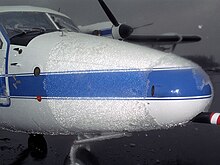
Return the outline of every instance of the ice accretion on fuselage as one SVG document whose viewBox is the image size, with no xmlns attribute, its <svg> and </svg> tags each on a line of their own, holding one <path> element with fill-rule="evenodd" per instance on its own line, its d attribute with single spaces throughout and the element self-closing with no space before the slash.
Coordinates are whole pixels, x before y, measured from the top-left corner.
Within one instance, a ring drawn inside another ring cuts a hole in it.
<svg viewBox="0 0 220 165">
<path fill-rule="evenodd" d="M 2 94 L 2 98 L 7 97 L 10 101 L 10 105 L 6 107 L 0 107 L 0 113 L 1 127 L 31 133 L 56 134 L 66 134 L 116 132 L 148 130 L 161 128 L 165 128 L 187 122 L 201 112 L 207 111 L 213 97 L 212 86 L 208 77 L 199 66 L 187 60 L 170 53 L 166 53 L 145 47 L 101 37 L 80 33 L 72 23 L 70 27 L 71 21 L 69 17 L 54 11 L 42 8 L 29 7 L 19 8 L 10 8 L 5 7 L 0 13 L 0 21 L 2 15 L 14 14 L 23 21 L 25 19 L 29 20 L 30 17 L 25 18 L 25 14 L 31 15 L 34 14 L 35 19 L 40 23 L 45 25 L 45 27 L 37 27 L 17 26 L 13 28 L 7 28 L 7 22 L 10 20 L 3 20 L 3 28 L 1 28 L 1 40 L 5 40 L 4 45 L 11 45 L 1 51 L 2 57 L 6 57 L 6 61 L 0 61 L 3 69 L 1 76 L 2 81 L 6 87 L 7 95 Z M 15 30 L 10 41 L 12 43 L 7 42 L 8 36 L 10 30 Z M 39 74 L 34 73 L 36 68 L 41 69 Z M 18 32 L 16 28 L 20 28 L 23 33 Z M 62 27 L 67 26 L 64 31 Z M 41 20 L 47 20 L 42 23 Z M 16 50 L 22 50 L 22 53 Z M 22 17 L 18 16 L 22 13 Z"/>
</svg>

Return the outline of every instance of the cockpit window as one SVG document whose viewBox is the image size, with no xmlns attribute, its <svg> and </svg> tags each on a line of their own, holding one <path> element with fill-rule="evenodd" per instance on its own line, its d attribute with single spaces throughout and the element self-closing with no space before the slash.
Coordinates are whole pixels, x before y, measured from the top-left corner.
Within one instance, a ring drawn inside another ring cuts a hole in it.
<svg viewBox="0 0 220 165">
<path fill-rule="evenodd" d="M 64 29 L 71 32 L 71 31 L 78 32 L 79 30 L 76 25 L 72 22 L 72 20 L 66 17 L 54 14 L 49 14 L 52 19 L 56 24 L 59 29 Z"/>
<path fill-rule="evenodd" d="M 45 13 L 37 12 L 3 12 L 5 13 L 0 13 L 0 22 L 7 32 L 10 38 L 15 35 L 22 32 L 27 31 L 38 28 L 38 29 L 53 30 L 57 30 L 53 23 L 52 23 L 48 17 Z"/>
</svg>

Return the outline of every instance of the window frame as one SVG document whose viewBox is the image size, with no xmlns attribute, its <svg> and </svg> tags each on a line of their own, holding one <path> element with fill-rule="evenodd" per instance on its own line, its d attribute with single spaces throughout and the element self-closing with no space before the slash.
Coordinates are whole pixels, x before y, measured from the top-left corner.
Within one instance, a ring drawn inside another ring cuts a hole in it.
<svg viewBox="0 0 220 165">
<path fill-rule="evenodd" d="M 0 39 L 0 48 L 1 50 L 3 46 L 3 42 L 1 38 Z"/>
</svg>

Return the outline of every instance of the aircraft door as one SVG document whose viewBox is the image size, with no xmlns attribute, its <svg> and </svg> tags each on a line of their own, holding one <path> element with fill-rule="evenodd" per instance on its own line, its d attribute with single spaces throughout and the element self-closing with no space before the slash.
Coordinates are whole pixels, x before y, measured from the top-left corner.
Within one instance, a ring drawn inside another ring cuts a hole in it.
<svg viewBox="0 0 220 165">
<path fill-rule="evenodd" d="M 1 106 L 5 107 L 10 106 L 10 103 L 8 79 L 7 74 L 8 76 L 8 58 L 10 43 L 10 41 L 7 35 L 7 34 L 2 26 L 0 24 L 0 108 Z"/>
</svg>

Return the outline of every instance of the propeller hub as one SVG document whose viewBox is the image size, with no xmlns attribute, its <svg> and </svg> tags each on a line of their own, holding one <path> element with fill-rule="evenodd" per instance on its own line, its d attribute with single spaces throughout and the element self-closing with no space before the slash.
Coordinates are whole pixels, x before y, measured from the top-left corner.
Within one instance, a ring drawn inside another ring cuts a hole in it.
<svg viewBox="0 0 220 165">
<path fill-rule="evenodd" d="M 134 29 L 130 26 L 125 24 L 121 24 L 119 27 L 119 33 L 121 38 L 123 39 L 128 37 L 132 34 Z"/>
</svg>

